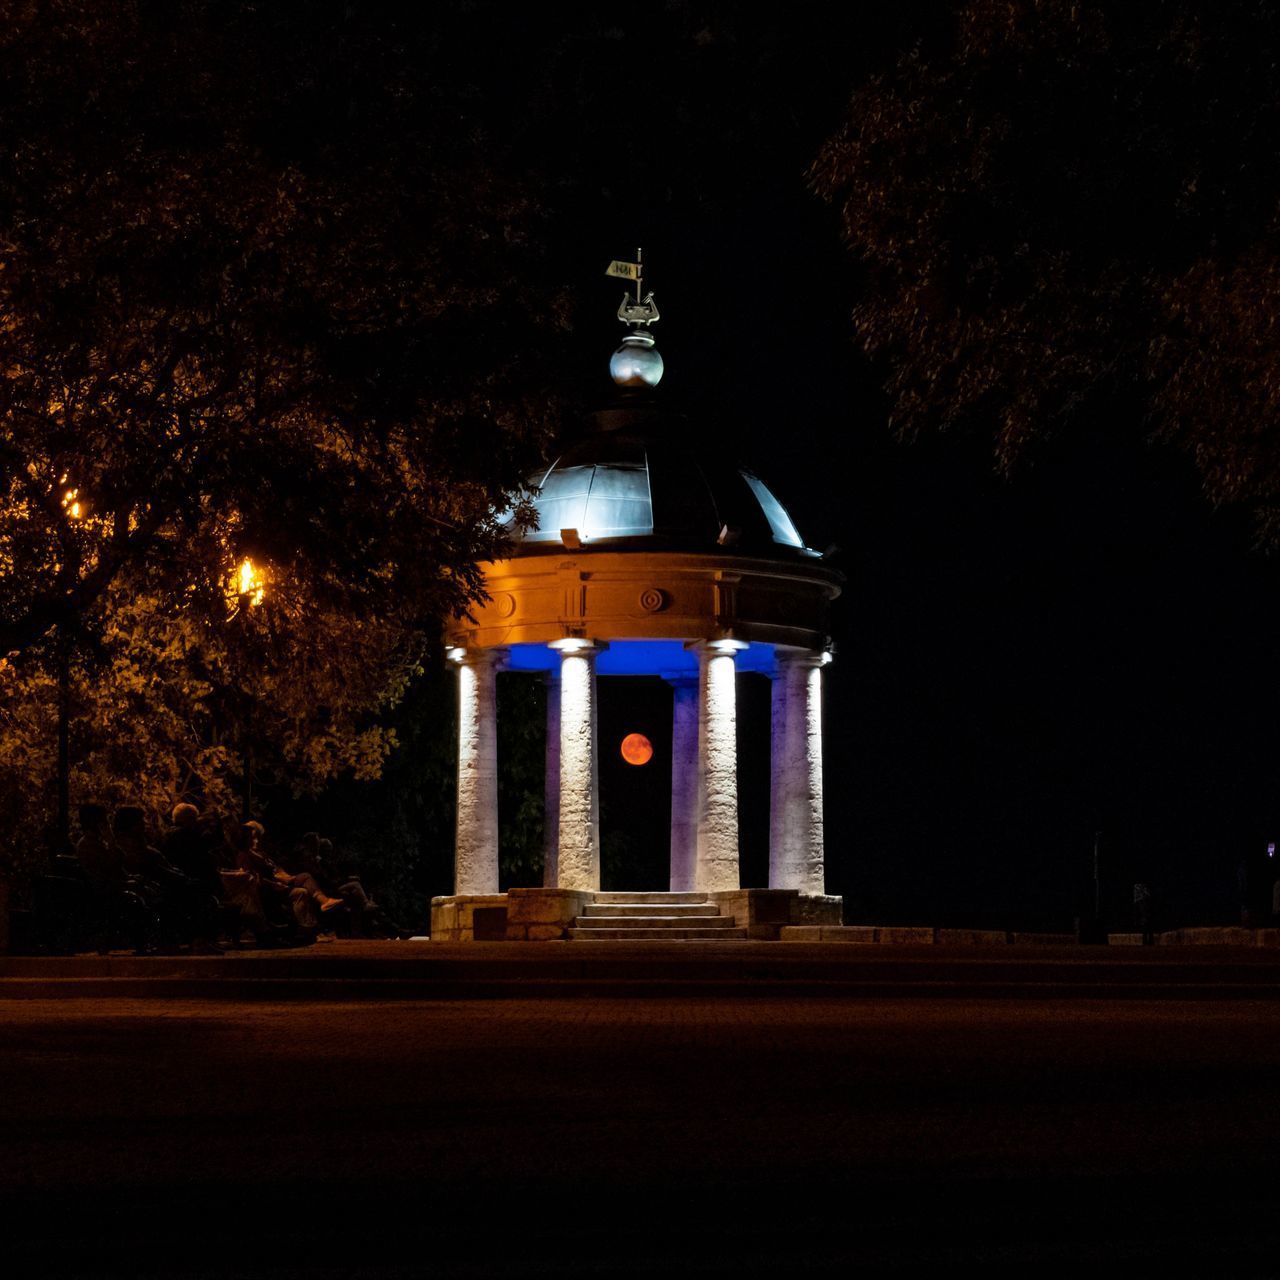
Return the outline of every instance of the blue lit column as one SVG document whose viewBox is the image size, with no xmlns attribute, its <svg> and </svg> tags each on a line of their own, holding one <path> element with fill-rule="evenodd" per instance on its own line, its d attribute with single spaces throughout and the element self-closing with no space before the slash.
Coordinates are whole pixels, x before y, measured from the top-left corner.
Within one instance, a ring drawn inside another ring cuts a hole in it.
<svg viewBox="0 0 1280 1280">
<path fill-rule="evenodd" d="M 673 690 L 672 754 L 671 769 L 670 890 L 676 892 L 693 891 L 696 886 L 698 814 L 698 731 L 699 681 L 692 676 L 667 676 Z"/>
</svg>

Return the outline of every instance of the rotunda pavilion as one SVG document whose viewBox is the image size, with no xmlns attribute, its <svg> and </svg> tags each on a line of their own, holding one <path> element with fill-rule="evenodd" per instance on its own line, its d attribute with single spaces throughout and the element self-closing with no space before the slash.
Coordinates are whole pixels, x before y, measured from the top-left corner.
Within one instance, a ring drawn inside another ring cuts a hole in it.
<svg viewBox="0 0 1280 1280">
<path fill-rule="evenodd" d="M 573 924 L 598 901 L 647 900 L 650 911 L 660 910 L 663 894 L 601 893 L 597 680 L 607 676 L 659 676 L 671 686 L 672 710 L 669 899 L 685 911 L 701 900 L 732 919 L 736 936 L 777 936 L 778 925 L 803 922 L 840 923 L 840 901 L 824 894 L 822 680 L 831 655 L 828 610 L 843 580 L 802 538 L 788 512 L 755 472 L 701 448 L 688 420 L 663 408 L 655 391 L 663 366 L 648 327 L 658 316 L 651 296 L 618 310 L 629 330 L 611 363 L 616 400 L 595 415 L 588 436 L 531 480 L 538 525 L 524 532 L 512 524 L 510 558 L 481 565 L 488 598 L 448 628 L 447 640 L 458 683 L 457 815 L 454 895 L 432 900 L 433 939 L 582 937 Z M 547 682 L 545 870 L 543 887 L 499 893 L 497 674 L 522 672 Z M 759 672 L 772 680 L 768 886 L 740 884 L 736 705 L 738 672 Z"/>
</svg>

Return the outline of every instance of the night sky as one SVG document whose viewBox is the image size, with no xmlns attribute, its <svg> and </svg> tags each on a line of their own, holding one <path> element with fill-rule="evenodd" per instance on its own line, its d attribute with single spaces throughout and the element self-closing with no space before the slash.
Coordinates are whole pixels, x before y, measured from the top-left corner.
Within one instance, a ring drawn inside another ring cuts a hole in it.
<svg viewBox="0 0 1280 1280">
<path fill-rule="evenodd" d="M 1254 551 L 1246 519 L 1206 503 L 1188 459 L 1141 444 L 1111 421 L 1040 451 L 1012 478 L 997 475 L 988 440 L 933 435 L 905 445 L 891 438 L 880 369 L 854 348 L 848 316 L 859 282 L 839 243 L 835 215 L 807 190 L 805 170 L 861 77 L 937 27 L 934 6 L 892 5 L 828 14 L 825 6 L 763 21 L 713 7 L 674 5 L 601 15 L 505 28 L 484 67 L 497 100 L 512 104 L 541 164 L 564 179 L 563 208 L 549 250 L 579 298 L 582 392 L 605 400 L 619 286 L 602 269 L 640 244 L 663 317 L 655 332 L 668 369 L 660 395 L 693 411 L 702 431 L 756 467 L 788 506 L 810 546 L 835 545 L 848 583 L 836 615 L 837 660 L 827 675 L 827 812 L 828 890 L 845 895 L 848 920 L 1068 928 L 1091 895 L 1093 833 L 1100 831 L 1104 900 L 1122 922 L 1135 878 L 1150 881 L 1170 922 L 1232 920 L 1237 862 L 1275 833 L 1277 563 Z M 636 776 L 604 774 L 613 828 L 636 827 L 653 808 Z M 748 834 L 743 878 L 760 858 Z"/>
</svg>

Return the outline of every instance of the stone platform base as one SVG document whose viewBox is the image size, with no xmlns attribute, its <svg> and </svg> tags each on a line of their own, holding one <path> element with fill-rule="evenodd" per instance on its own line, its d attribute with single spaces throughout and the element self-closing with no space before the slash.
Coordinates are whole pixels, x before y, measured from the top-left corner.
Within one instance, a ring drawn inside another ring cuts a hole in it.
<svg viewBox="0 0 1280 1280">
<path fill-rule="evenodd" d="M 596 901 L 596 892 L 532 887 L 512 889 L 501 895 L 452 895 L 432 898 L 430 937 L 434 942 L 506 941 L 543 941 L 569 939 L 572 922 Z M 718 907 L 720 916 L 729 918 L 753 940 L 778 940 L 789 926 L 838 926 L 841 920 L 842 898 L 825 895 L 803 895 L 794 890 L 745 889 L 707 893 L 706 900 Z M 616 901 L 616 891 L 608 896 Z"/>
<path fill-rule="evenodd" d="M 450 942 L 485 940 L 505 940 L 508 903 L 506 894 L 488 895 L 453 895 L 433 898 L 431 904 L 431 936 L 433 941 Z"/>
</svg>

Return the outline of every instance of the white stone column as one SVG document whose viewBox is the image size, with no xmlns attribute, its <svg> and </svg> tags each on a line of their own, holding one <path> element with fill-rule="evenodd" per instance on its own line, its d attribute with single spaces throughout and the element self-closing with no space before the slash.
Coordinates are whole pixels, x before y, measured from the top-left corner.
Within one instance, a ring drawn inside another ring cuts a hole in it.
<svg viewBox="0 0 1280 1280">
<path fill-rule="evenodd" d="M 458 673 L 458 755 L 454 893 L 459 894 L 494 894 L 498 892 L 497 696 L 496 669 L 506 650 L 453 650 Z"/>
<path fill-rule="evenodd" d="M 599 647 L 589 640 L 567 639 L 550 645 L 561 653 L 560 686 L 560 751 L 559 814 L 557 883 L 553 887 L 583 890 L 600 889 L 600 862 L 595 658 Z"/>
<path fill-rule="evenodd" d="M 804 652 L 779 653 L 773 703 L 771 803 L 770 887 L 820 895 L 825 892 L 824 853 L 822 739 L 822 669 L 825 659 L 823 654 Z"/>
<path fill-rule="evenodd" d="M 544 888 L 557 888 L 559 857 L 560 774 L 560 672 L 552 671 L 546 674 L 546 727 L 544 805 Z"/>
<path fill-rule="evenodd" d="M 736 729 L 736 677 L 735 650 L 744 647 L 739 641 L 708 641 L 697 646 L 699 664 L 698 787 L 695 889 L 709 891 L 734 890 L 740 888 L 739 865 Z"/>
<path fill-rule="evenodd" d="M 698 729 L 699 682 L 695 677 L 666 677 L 673 689 L 671 818 L 670 837 L 670 891 L 687 892 L 695 889 L 697 856 L 699 754 Z"/>
</svg>

